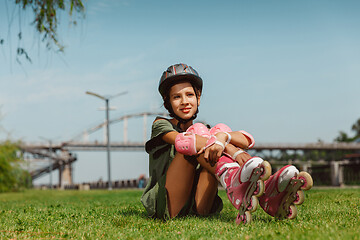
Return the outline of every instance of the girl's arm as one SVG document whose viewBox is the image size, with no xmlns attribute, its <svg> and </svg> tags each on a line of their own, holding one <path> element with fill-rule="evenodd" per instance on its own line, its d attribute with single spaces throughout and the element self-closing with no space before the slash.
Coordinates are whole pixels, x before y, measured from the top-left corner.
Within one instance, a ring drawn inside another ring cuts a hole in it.
<svg viewBox="0 0 360 240">
<path fill-rule="evenodd" d="M 179 133 L 176 131 L 171 131 L 173 132 L 169 132 L 163 135 L 162 139 L 166 142 L 170 144 L 175 145 L 175 140 L 177 136 Z M 206 143 L 208 139 L 199 135 L 195 135 L 196 139 L 196 149 L 198 153 L 203 147 L 205 147 Z"/>
<path fill-rule="evenodd" d="M 175 141 L 176 137 L 179 133 L 176 131 L 171 131 L 173 132 L 169 132 L 165 134 L 162 136 L 162 140 L 163 140 L 167 143 L 174 145 L 175 145 Z"/>
<path fill-rule="evenodd" d="M 236 132 L 229 132 L 231 138 L 229 142 L 229 140 L 227 134 L 222 132 L 217 133 L 216 136 L 219 140 L 219 138 L 229 143 L 225 147 L 224 152 L 236 161 L 242 166 L 245 162 L 251 158 L 251 155 L 244 151 L 243 150 L 250 148 L 254 145 L 254 140 L 251 135 L 246 132 L 242 132 L 238 131 Z M 240 154 L 237 152 L 241 151 Z M 224 136 L 226 135 L 227 137 Z"/>
<path fill-rule="evenodd" d="M 254 140 L 251 135 L 247 133 L 245 136 L 245 133 L 247 132 L 237 131 L 233 131 L 235 132 L 230 132 L 228 133 L 232 136 L 231 137 L 230 143 L 233 145 L 242 149 L 246 149 L 251 148 L 254 144 Z M 218 137 L 218 134 L 224 135 L 224 133 L 220 132 L 215 135 Z"/>
<path fill-rule="evenodd" d="M 214 144 L 206 149 L 205 148 L 204 154 L 204 158 L 213 165 L 221 156 L 224 151 L 233 156 L 234 153 L 240 149 L 236 148 L 239 147 L 242 149 L 246 149 L 252 144 L 250 139 L 240 132 L 230 132 L 231 137 L 230 142 L 224 149 L 219 144 Z M 196 141 L 195 139 L 196 145 L 196 152 L 203 150 L 207 143 L 208 139 L 199 135 L 195 135 Z M 163 135 L 162 139 L 166 142 L 170 144 L 175 145 L 175 140 L 179 133 L 176 131 L 172 131 Z M 246 153 L 242 153 L 237 156 L 235 160 L 241 165 L 252 156 Z M 222 132 L 216 134 L 217 141 L 221 142 L 224 146 L 228 139 L 228 135 Z"/>
<path fill-rule="evenodd" d="M 208 162 L 213 166 L 217 162 L 219 157 L 221 157 L 222 154 L 224 150 L 221 146 L 217 144 L 213 144 L 213 145 L 209 147 L 204 151 L 204 147 L 205 147 L 208 141 L 208 138 L 200 136 L 195 134 L 194 137 L 195 137 L 196 151 L 198 153 L 204 153 L 204 159 Z M 166 142 L 170 144 L 175 145 L 175 140 L 180 133 L 176 131 L 172 131 L 167 133 L 163 135 L 162 139 Z M 221 142 L 225 145 L 226 140 L 217 139 Z"/>
</svg>

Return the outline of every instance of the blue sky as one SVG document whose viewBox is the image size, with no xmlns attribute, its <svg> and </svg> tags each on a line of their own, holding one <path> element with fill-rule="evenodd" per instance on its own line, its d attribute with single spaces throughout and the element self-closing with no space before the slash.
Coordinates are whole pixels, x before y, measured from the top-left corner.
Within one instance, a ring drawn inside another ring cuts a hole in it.
<svg viewBox="0 0 360 240">
<path fill-rule="evenodd" d="M 147 111 L 163 111 L 157 85 L 162 72 L 171 64 L 184 62 L 198 70 L 205 83 L 198 119 L 213 124 L 224 122 L 237 131 L 243 129 L 253 134 L 258 143 L 307 143 L 322 140 L 330 143 L 342 130 L 351 135 L 351 126 L 360 116 L 358 108 L 360 101 L 360 14 L 360 2 L 356 1 L 191 1 L 86 1 L 86 16 L 75 28 L 68 25 L 69 15 L 61 14 L 60 38 L 66 46 L 65 53 L 61 55 L 45 51 L 40 39 L 28 23 L 32 20 L 30 11 L 22 14 L 21 23 L 24 38 L 23 45 L 29 52 L 33 60 L 32 65 L 23 60 L 21 65 L 17 64 L 14 55 L 18 43 L 16 38 L 19 22 L 16 9 L 9 33 L 7 13 L 12 13 L 14 6 L 9 2 L 0 4 L 0 37 L 6 41 L 0 48 L 0 101 L 2 117 L 1 125 L 7 132 L 0 132 L 1 140 L 7 137 L 29 141 L 40 141 L 39 136 L 63 142 L 104 119 L 104 112 L 96 110 L 104 104 L 98 99 L 84 94 L 87 90 L 107 95 L 128 91 L 127 95 L 116 98 L 110 103 L 118 109 L 110 113 L 112 117 Z M 75 181 L 96 180 L 101 177 L 106 179 L 105 153 L 78 153 L 79 159 L 75 165 Z M 113 153 L 114 166 L 112 171 L 114 178 L 136 177 L 147 170 L 146 153 Z M 121 126 L 112 131 L 112 140 L 122 138 Z M 129 141 L 142 139 L 136 130 L 130 131 Z M 123 158 L 132 159 L 124 164 Z M 133 128 L 137 128 L 139 123 L 135 122 Z"/>
</svg>

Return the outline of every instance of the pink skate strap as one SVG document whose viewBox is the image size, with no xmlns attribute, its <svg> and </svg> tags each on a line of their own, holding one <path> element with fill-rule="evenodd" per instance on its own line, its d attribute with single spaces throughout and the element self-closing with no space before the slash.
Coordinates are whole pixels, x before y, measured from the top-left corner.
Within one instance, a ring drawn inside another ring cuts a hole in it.
<svg viewBox="0 0 360 240">
<path fill-rule="evenodd" d="M 185 133 L 187 132 L 183 133 L 179 133 L 176 138 L 175 141 L 175 147 L 177 151 L 178 152 L 185 155 L 191 155 L 189 156 L 195 155 L 197 154 L 196 147 L 196 138 L 195 134 L 191 133 Z"/>
<path fill-rule="evenodd" d="M 243 130 L 239 131 L 248 139 L 249 142 L 250 140 L 250 143 L 248 147 L 248 149 L 250 149 L 254 146 L 255 142 L 255 141 L 252 135 L 249 133 Z"/>
</svg>

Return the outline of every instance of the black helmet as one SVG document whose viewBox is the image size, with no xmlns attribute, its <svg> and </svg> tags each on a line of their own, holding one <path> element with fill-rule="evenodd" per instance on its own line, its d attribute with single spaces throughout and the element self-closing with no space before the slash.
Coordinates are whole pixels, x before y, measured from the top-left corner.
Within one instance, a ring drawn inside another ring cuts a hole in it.
<svg viewBox="0 0 360 240">
<path fill-rule="evenodd" d="M 167 92 L 169 91 L 170 87 L 177 83 L 184 82 L 184 81 L 189 82 L 195 86 L 198 90 L 202 91 L 203 82 L 197 71 L 190 66 L 186 65 L 187 64 L 179 63 L 181 64 L 176 64 L 171 66 L 163 73 L 159 82 L 159 86 L 158 89 L 163 98 L 165 97 Z"/>
</svg>

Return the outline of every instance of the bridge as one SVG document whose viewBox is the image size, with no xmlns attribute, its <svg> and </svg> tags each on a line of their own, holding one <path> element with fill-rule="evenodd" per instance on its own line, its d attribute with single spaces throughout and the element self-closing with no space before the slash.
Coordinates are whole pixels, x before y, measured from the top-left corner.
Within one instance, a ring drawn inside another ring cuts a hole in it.
<svg viewBox="0 0 360 240">
<path fill-rule="evenodd" d="M 59 184 L 62 189 L 66 185 L 73 183 L 72 176 L 72 163 L 76 161 L 77 157 L 71 152 L 78 151 L 94 151 L 106 151 L 106 139 L 100 143 L 96 140 L 90 143 L 89 138 L 90 135 L 102 129 L 106 130 L 106 121 L 86 129 L 67 141 L 60 143 L 28 143 L 24 142 L 19 145 L 26 163 L 24 167 L 28 169 L 33 180 L 50 173 L 55 170 L 59 171 Z M 151 117 L 151 122 L 155 116 L 167 116 L 167 114 L 162 112 L 141 112 L 143 113 L 129 114 L 109 120 L 109 125 L 113 125 L 122 122 L 123 124 L 123 141 L 120 145 L 122 151 L 138 151 L 144 148 L 144 144 L 147 138 L 148 117 Z M 143 118 L 143 141 L 135 144 L 128 141 L 128 121 L 135 118 Z M 75 147 L 82 143 L 84 147 Z M 92 144 L 92 147 L 87 147 Z"/>
<path fill-rule="evenodd" d="M 72 163 L 76 161 L 78 157 L 71 153 L 82 151 L 106 151 L 107 148 L 106 139 L 102 141 L 94 140 L 89 140 L 90 135 L 102 129 L 106 132 L 106 122 L 102 122 L 82 131 L 69 140 L 57 144 L 31 143 L 23 143 L 20 147 L 22 150 L 24 157 L 28 164 L 28 168 L 33 180 L 38 178 L 55 170 L 59 170 L 59 178 L 60 188 L 73 183 L 72 178 Z M 113 141 L 110 144 L 111 151 L 145 151 L 144 145 L 148 138 L 148 117 L 151 117 L 151 121 L 157 116 L 167 116 L 167 113 L 144 112 L 143 113 L 131 114 L 119 117 L 109 120 L 109 125 L 123 123 L 123 139 L 121 142 Z M 289 151 L 306 153 L 313 151 L 324 151 L 328 153 L 345 152 L 360 152 L 360 143 L 327 143 L 317 142 L 315 143 L 298 144 L 274 143 L 269 144 L 261 143 L 256 143 L 251 154 L 261 156 L 267 151 L 271 154 L 272 152 L 285 153 Z M 143 135 L 142 141 L 130 141 L 128 137 L 128 124 L 130 120 L 136 118 L 143 118 L 143 125 L 142 129 Z M 312 159 L 319 162 L 318 159 Z M 266 156 L 268 160 L 270 157 Z"/>
<path fill-rule="evenodd" d="M 332 143 L 322 143 L 316 142 L 314 143 L 308 143 L 304 144 L 300 143 L 296 144 L 297 143 L 257 143 L 251 150 L 259 152 L 266 150 L 273 151 L 277 150 L 284 151 L 292 150 L 295 151 L 310 151 L 314 150 L 325 151 L 360 151 L 360 143 L 346 143 L 342 142 Z M 94 141 L 95 142 L 64 142 L 60 144 L 54 145 L 51 147 L 55 150 L 59 150 L 61 149 L 69 151 L 106 151 L 106 143 Z M 110 146 L 112 151 L 145 151 L 145 141 L 143 142 L 111 142 Z M 50 145 L 46 144 L 27 144 L 23 146 L 30 149 L 48 149 Z"/>
</svg>

